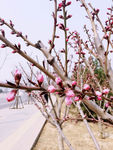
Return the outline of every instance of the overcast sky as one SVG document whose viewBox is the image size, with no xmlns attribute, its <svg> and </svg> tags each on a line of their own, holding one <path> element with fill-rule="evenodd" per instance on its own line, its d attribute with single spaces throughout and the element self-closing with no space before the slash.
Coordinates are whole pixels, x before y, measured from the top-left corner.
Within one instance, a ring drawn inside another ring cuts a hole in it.
<svg viewBox="0 0 113 150">
<path fill-rule="evenodd" d="M 53 20 L 52 17 L 53 6 L 53 2 L 52 2 L 48 0 L 0 0 L 0 6 L 1 4 L 0 11 L 0 17 L 5 19 L 7 21 L 12 20 L 15 25 L 15 27 L 18 31 L 22 31 L 25 36 L 27 34 L 29 39 L 34 42 L 37 42 L 38 40 L 42 40 L 47 47 L 48 45 L 48 40 L 51 40 Z M 2 69 L 0 69 L 0 81 L 10 80 L 11 78 L 11 71 L 13 71 L 18 64 L 18 62 L 20 62 L 25 66 L 27 65 L 26 64 L 23 58 L 22 58 L 16 54 L 12 54 L 10 49 L 9 48 L 5 49 L 0 49 L 0 67 L 3 62 L 6 55 L 7 55 L 7 59 L 3 65 Z M 72 0 L 72 5 L 68 7 L 69 12 L 67 13 L 72 14 L 72 18 L 68 24 L 69 29 L 72 31 L 72 30 L 76 30 L 82 34 L 83 32 L 83 25 L 85 24 L 89 24 L 88 20 L 84 17 L 86 16 L 84 9 L 80 7 L 80 3 L 79 3 L 74 0 Z M 112 2 L 112 0 L 89 0 L 91 1 L 86 0 L 86 2 L 91 2 L 95 8 L 99 8 L 101 10 L 100 12 L 100 16 L 101 16 L 103 23 L 106 18 L 106 14 L 107 8 L 111 6 Z M 24 44 L 20 39 L 15 37 L 10 34 L 10 29 L 9 31 L 6 27 L 5 29 L 6 33 L 6 37 L 8 37 L 12 42 L 17 43 L 19 42 L 22 43 L 22 49 L 26 51 L 26 48 Z M 38 57 L 43 58 L 43 56 L 35 50 L 33 48 L 29 47 L 28 49 L 27 47 L 27 52 L 31 55 L 33 53 L 37 53 Z M 59 40 L 57 40 L 58 48 L 57 46 L 58 49 L 63 48 L 63 43 L 64 45 L 62 38 Z M 59 3 L 62 0 L 58 0 Z M 0 29 L 2 28 L 4 27 L 0 27 Z"/>
</svg>

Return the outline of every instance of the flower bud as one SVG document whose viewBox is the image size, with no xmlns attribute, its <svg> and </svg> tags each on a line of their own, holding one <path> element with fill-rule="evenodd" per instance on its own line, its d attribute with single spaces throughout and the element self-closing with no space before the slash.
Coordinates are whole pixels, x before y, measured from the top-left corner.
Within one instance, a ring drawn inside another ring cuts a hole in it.
<svg viewBox="0 0 113 150">
<path fill-rule="evenodd" d="M 83 89 L 86 90 L 90 90 L 90 86 L 88 84 L 84 84 Z"/>
<path fill-rule="evenodd" d="M 109 37 L 106 33 L 103 38 L 107 40 L 108 40 Z"/>
<path fill-rule="evenodd" d="M 58 4 L 58 8 L 60 8 L 64 5 L 61 3 L 60 3 Z"/>
<path fill-rule="evenodd" d="M 98 96 L 97 98 L 99 101 L 102 100 L 102 97 Z"/>
<path fill-rule="evenodd" d="M 77 84 L 77 82 L 76 81 L 72 81 L 72 86 L 76 86 Z"/>
<path fill-rule="evenodd" d="M 64 30 L 65 29 L 63 24 L 59 23 L 61 24 L 58 24 L 59 29 Z"/>
<path fill-rule="evenodd" d="M 54 93 L 56 89 L 53 85 L 51 85 L 48 87 L 48 91 L 51 93 Z"/>
<path fill-rule="evenodd" d="M 106 103 L 105 106 L 107 108 L 110 106 L 109 103 Z"/>
<path fill-rule="evenodd" d="M 105 89 L 101 92 L 104 94 L 108 94 L 110 90 L 109 89 Z"/>
<path fill-rule="evenodd" d="M 57 84 L 58 85 L 62 83 L 62 81 L 60 77 L 56 77 L 55 81 Z"/>
<path fill-rule="evenodd" d="M 59 15 L 60 20 L 61 19 L 63 19 L 65 18 L 61 15 Z"/>
<path fill-rule="evenodd" d="M 75 95 L 73 91 L 71 90 L 67 90 L 66 92 L 66 96 L 69 97 L 74 97 Z"/>
<path fill-rule="evenodd" d="M 69 15 L 65 18 L 68 19 L 72 17 L 72 15 Z"/>
<path fill-rule="evenodd" d="M 8 102 L 13 101 L 15 98 L 17 91 L 18 90 L 13 90 L 9 93 L 8 94 L 6 98 Z"/>
<path fill-rule="evenodd" d="M 10 25 L 13 29 L 14 25 L 10 19 Z"/>
<path fill-rule="evenodd" d="M 102 93 L 98 91 L 95 92 L 96 96 L 101 97 L 102 95 Z"/>
<path fill-rule="evenodd" d="M 3 48 L 7 47 L 6 46 L 6 44 L 2 44 L 0 47 Z"/>
<path fill-rule="evenodd" d="M 69 29 L 70 28 L 65 28 L 65 31 L 68 31 Z"/>
<path fill-rule="evenodd" d="M 5 32 L 2 28 L 1 30 L 2 36 L 5 37 Z"/>
<path fill-rule="evenodd" d="M 37 79 L 37 80 L 40 85 L 43 83 L 44 79 L 42 74 L 38 74 Z"/>
<path fill-rule="evenodd" d="M 66 6 L 67 6 L 71 5 L 71 1 L 67 2 Z"/>
<path fill-rule="evenodd" d="M 75 102 L 80 100 L 78 96 L 77 95 L 74 99 Z"/>
<path fill-rule="evenodd" d="M 72 104 L 72 100 L 71 97 L 66 97 L 65 100 L 66 105 L 71 105 Z"/>
<path fill-rule="evenodd" d="M 22 74 L 18 71 L 20 70 L 16 70 L 14 75 L 15 81 L 16 84 L 19 85 L 21 78 Z"/>
</svg>

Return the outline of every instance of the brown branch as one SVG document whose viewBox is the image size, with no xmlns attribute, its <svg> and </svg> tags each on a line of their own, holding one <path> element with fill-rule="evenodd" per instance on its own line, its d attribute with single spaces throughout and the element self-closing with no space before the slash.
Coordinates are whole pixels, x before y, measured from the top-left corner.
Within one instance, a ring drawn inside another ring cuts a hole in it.
<svg viewBox="0 0 113 150">
<path fill-rule="evenodd" d="M 6 83 L 0 83 L 0 87 L 11 88 L 19 89 L 24 90 L 30 91 L 35 90 L 45 91 L 45 89 L 40 87 L 35 87 L 23 86 L 21 85 L 17 86 L 14 84 L 11 85 Z"/>
<path fill-rule="evenodd" d="M 23 57 L 30 62 L 35 66 L 38 68 L 48 76 L 53 80 L 55 80 L 55 77 L 44 68 L 34 60 L 25 53 L 23 51 L 19 50 L 9 41 L 4 37 L 1 35 L 0 36 L 0 40 L 2 41 L 8 46 L 14 50 L 17 50 L 15 51 Z"/>
<path fill-rule="evenodd" d="M 55 37 L 56 31 L 57 17 L 57 0 L 54 0 L 54 5 L 55 3 L 54 8 L 54 14 L 53 12 L 54 24 L 53 31 L 52 38 L 49 50 L 50 54 L 54 46 Z"/>
</svg>

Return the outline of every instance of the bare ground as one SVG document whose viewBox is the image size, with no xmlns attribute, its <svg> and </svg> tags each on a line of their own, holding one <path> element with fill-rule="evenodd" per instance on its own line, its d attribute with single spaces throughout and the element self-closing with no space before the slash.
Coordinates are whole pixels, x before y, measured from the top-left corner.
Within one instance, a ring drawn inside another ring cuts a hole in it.
<svg viewBox="0 0 113 150">
<path fill-rule="evenodd" d="M 65 134 L 75 150 L 95 150 L 95 148 L 91 138 L 88 133 L 86 127 L 85 127 L 83 122 L 79 121 L 78 123 L 73 122 L 69 121 L 71 122 L 66 122 L 63 129 L 64 133 Z M 55 128 L 51 124 L 47 123 L 44 128 L 40 137 L 36 145 L 33 150 L 58 150 L 57 137 L 57 132 Z M 104 128 L 104 133 L 106 134 L 106 138 L 105 139 L 101 139 L 99 135 L 99 131 L 98 124 L 96 123 L 89 123 L 91 128 L 93 131 L 98 141 L 101 148 L 101 150 L 113 150 L 113 127 L 109 127 L 103 126 Z M 65 144 L 65 150 L 68 150 L 67 146 Z"/>
</svg>

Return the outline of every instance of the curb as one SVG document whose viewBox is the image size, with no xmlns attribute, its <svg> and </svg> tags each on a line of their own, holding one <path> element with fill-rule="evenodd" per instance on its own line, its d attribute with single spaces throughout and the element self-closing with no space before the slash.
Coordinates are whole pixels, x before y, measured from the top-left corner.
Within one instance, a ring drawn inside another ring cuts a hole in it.
<svg viewBox="0 0 113 150">
<path fill-rule="evenodd" d="M 24 121 L 21 125 L 21 126 L 18 127 L 12 134 L 7 137 L 1 142 L 0 143 L 0 150 L 21 150 L 19 149 L 24 150 L 33 150 L 33 149 L 37 142 L 45 125 L 47 121 L 43 116 L 39 110 L 37 110 L 37 112 L 33 114 L 30 118 Z M 56 101 L 57 100 L 53 97 L 55 96 L 52 96 L 54 100 L 54 105 Z"/>
<path fill-rule="evenodd" d="M 39 136 L 42 130 L 42 129 L 46 122 L 46 119 L 42 116 L 40 112 L 39 111 L 33 115 L 28 119 L 22 123 L 22 124 L 19 128 L 18 127 L 14 133 L 9 136 L 3 141 L 0 144 L 0 149 L 3 150 L 1 149 L 5 150 L 7 147 L 7 150 L 28 150 L 32 149 L 33 145 L 34 145 L 34 141 L 37 139 L 37 135 Z"/>
</svg>

